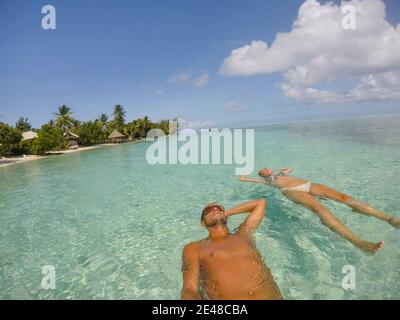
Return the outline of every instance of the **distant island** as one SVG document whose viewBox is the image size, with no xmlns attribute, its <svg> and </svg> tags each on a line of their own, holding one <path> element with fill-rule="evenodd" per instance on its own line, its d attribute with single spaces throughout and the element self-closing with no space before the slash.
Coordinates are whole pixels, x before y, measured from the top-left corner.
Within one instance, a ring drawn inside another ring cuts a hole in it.
<svg viewBox="0 0 400 320">
<path fill-rule="evenodd" d="M 73 113 L 69 107 L 65 105 L 60 106 L 52 119 L 48 122 L 37 129 L 32 126 L 27 118 L 20 117 L 14 126 L 0 122 L 0 166 L 15 163 L 28 161 L 38 159 L 47 155 L 67 153 L 84 150 L 92 149 L 100 145 L 109 144 L 117 144 L 132 141 L 138 141 L 144 139 L 148 131 L 152 129 L 160 129 L 164 131 L 167 136 L 169 133 L 169 120 L 162 120 L 158 122 L 152 122 L 147 116 L 128 122 L 125 121 L 126 113 L 124 107 L 118 104 L 114 108 L 111 118 L 106 114 L 101 114 L 97 119 L 89 121 L 80 121 L 72 117 Z"/>
</svg>

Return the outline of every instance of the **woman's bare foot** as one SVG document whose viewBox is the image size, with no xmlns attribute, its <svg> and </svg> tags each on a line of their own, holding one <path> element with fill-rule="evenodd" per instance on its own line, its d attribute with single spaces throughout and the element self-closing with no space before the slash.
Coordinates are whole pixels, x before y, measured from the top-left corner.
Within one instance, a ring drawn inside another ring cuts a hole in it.
<svg viewBox="0 0 400 320">
<path fill-rule="evenodd" d="M 366 241 L 364 241 L 357 245 L 356 246 L 365 252 L 374 254 L 378 251 L 382 249 L 384 246 L 384 242 L 383 240 L 377 243 L 374 243 Z"/>
<path fill-rule="evenodd" d="M 391 218 L 387 221 L 394 227 L 398 229 L 400 229 L 400 220 L 396 219 L 392 217 L 393 218 Z"/>
</svg>

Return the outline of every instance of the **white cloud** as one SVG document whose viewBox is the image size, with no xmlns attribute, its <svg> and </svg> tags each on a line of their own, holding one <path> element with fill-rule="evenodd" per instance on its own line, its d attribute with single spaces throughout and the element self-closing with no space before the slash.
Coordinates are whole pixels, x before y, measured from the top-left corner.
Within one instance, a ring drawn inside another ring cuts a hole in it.
<svg viewBox="0 0 400 320">
<path fill-rule="evenodd" d="M 168 79 L 168 82 L 186 82 L 188 81 L 190 77 L 189 74 L 182 72 L 183 73 L 176 74 L 172 76 Z"/>
<path fill-rule="evenodd" d="M 209 78 L 209 74 L 207 73 L 203 73 L 199 75 L 195 76 L 185 72 L 181 72 L 170 77 L 167 82 L 174 83 L 178 83 L 191 85 L 197 87 L 201 87 L 205 86 L 208 82 Z"/>
<path fill-rule="evenodd" d="M 198 77 L 193 79 L 193 84 L 197 87 L 202 87 L 206 85 L 209 79 L 209 75 L 207 74 L 203 74 L 199 76 Z"/>
<path fill-rule="evenodd" d="M 264 41 L 258 40 L 232 51 L 231 55 L 226 58 L 219 73 L 229 76 L 249 76 L 259 74 L 283 73 L 286 83 L 281 86 L 286 95 L 295 98 L 321 102 L 330 102 L 343 99 L 350 100 L 387 99 L 399 96 L 398 86 L 391 86 L 390 90 L 379 85 L 385 82 L 387 77 L 399 77 L 393 71 L 400 69 L 400 23 L 395 28 L 386 20 L 385 5 L 382 0 L 358 0 L 344 1 L 339 5 L 329 2 L 323 5 L 315 0 L 306 0 L 299 9 L 298 16 L 294 23 L 291 31 L 287 33 L 278 33 L 275 40 L 270 47 Z M 347 93 L 337 93 L 326 90 L 318 90 L 309 86 L 317 84 L 327 85 L 341 78 L 359 78 L 360 83 L 353 89 L 349 89 Z M 347 30 L 342 27 L 342 20 L 345 16 L 341 11 L 346 4 L 355 7 L 356 17 L 356 28 Z M 373 80 L 378 81 L 374 87 Z"/>
<path fill-rule="evenodd" d="M 230 112 L 236 112 L 248 110 L 247 109 L 246 107 L 241 105 L 235 101 L 230 101 L 226 103 L 225 108 L 227 110 Z"/>
<path fill-rule="evenodd" d="M 178 118 L 179 127 L 182 129 L 206 129 L 211 127 L 214 125 L 214 121 L 210 121 L 192 120 L 187 120 L 182 118 Z"/>
<path fill-rule="evenodd" d="M 396 99 L 400 99 L 400 72 L 387 72 L 376 75 L 372 75 L 363 76 L 358 84 L 353 88 L 345 92 L 339 93 L 327 90 L 320 90 L 310 87 L 291 86 L 291 85 L 285 83 L 281 85 L 283 92 L 289 97 L 305 101 L 318 103 L 341 102 L 358 101 L 379 100 Z"/>
</svg>

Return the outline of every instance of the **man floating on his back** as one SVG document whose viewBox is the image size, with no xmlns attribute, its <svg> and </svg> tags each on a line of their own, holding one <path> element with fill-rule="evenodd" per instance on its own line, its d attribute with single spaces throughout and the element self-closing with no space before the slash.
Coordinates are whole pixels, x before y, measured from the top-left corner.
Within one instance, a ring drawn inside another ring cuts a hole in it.
<svg viewBox="0 0 400 320">
<path fill-rule="evenodd" d="M 207 229 L 209 236 L 205 239 L 187 244 L 183 250 L 183 287 L 181 293 L 182 299 L 220 299 L 227 300 L 242 299 L 246 300 L 261 299 L 283 299 L 280 291 L 274 280 L 270 271 L 263 261 L 261 256 L 256 247 L 253 234 L 263 218 L 266 210 L 266 199 L 260 199 L 248 202 L 228 210 L 216 203 L 209 204 L 203 210 L 201 217 L 201 224 Z M 246 219 L 239 227 L 236 232 L 231 233 L 227 226 L 227 221 L 229 216 L 248 212 Z"/>
</svg>

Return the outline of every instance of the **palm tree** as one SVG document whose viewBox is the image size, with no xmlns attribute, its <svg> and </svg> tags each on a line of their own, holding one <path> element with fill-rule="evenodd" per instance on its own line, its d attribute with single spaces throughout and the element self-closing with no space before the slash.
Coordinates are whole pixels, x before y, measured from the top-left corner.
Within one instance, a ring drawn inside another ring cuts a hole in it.
<svg viewBox="0 0 400 320">
<path fill-rule="evenodd" d="M 105 131 L 107 127 L 108 119 L 108 115 L 103 113 L 103 114 L 100 115 L 96 120 L 100 125 L 102 129 L 102 131 Z"/>
<path fill-rule="evenodd" d="M 101 114 L 98 119 L 99 122 L 103 124 L 106 124 L 108 121 L 108 115 L 106 114 Z"/>
<path fill-rule="evenodd" d="M 80 124 L 81 126 L 81 121 L 75 119 L 71 119 L 72 127 L 76 129 L 79 128 Z"/>
<path fill-rule="evenodd" d="M 114 123 L 115 129 L 119 130 L 117 131 L 122 131 L 123 128 L 125 123 L 125 117 L 126 113 L 123 106 L 119 105 L 115 105 L 113 115 L 114 119 Z"/>
<path fill-rule="evenodd" d="M 152 129 L 153 125 L 153 124 L 149 118 L 150 117 L 146 116 L 143 119 L 143 129 L 142 133 L 144 138 L 146 136 L 148 131 Z"/>
<path fill-rule="evenodd" d="M 71 109 L 67 106 L 66 105 L 62 105 L 58 110 L 58 113 L 55 113 L 56 119 L 55 123 L 58 126 L 64 131 L 73 125 L 73 121 L 72 116 L 71 118 L 72 113 Z"/>
<path fill-rule="evenodd" d="M 32 129 L 32 127 L 28 120 L 28 118 L 20 117 L 15 125 L 15 128 L 22 132 L 28 131 Z"/>
</svg>

